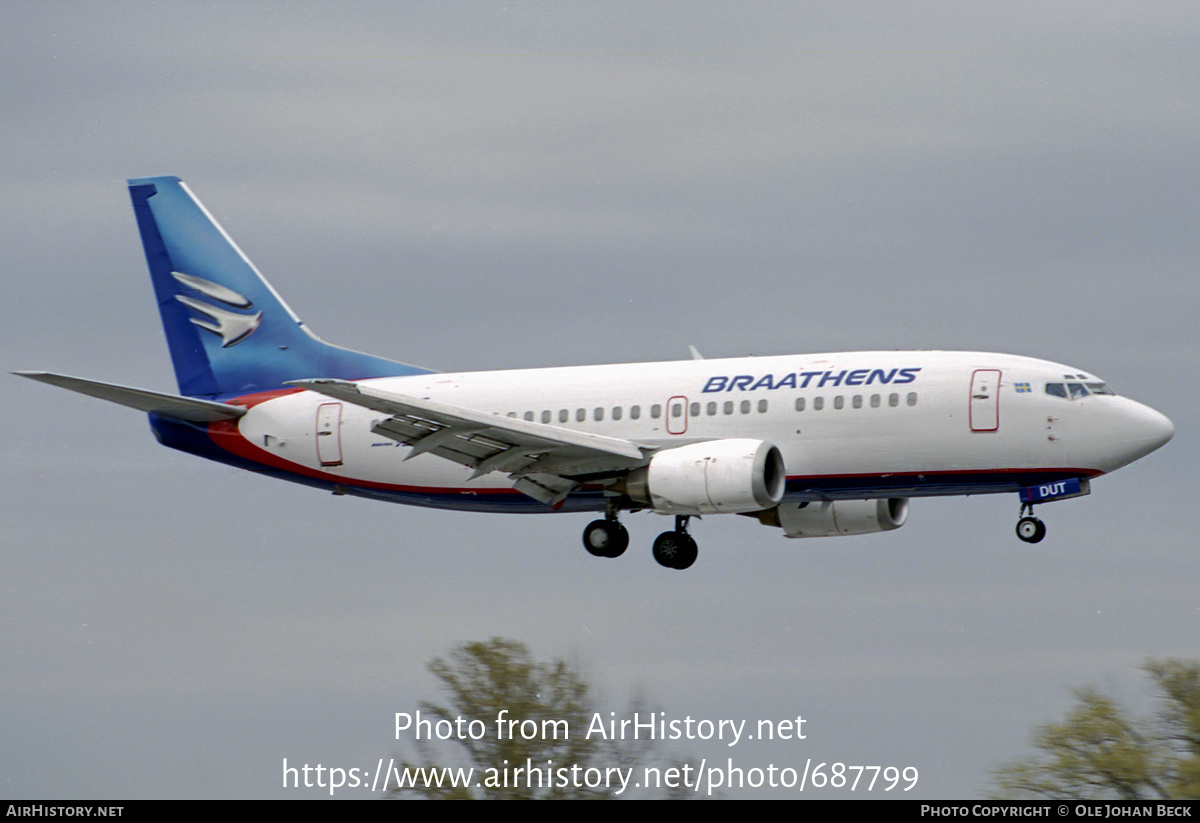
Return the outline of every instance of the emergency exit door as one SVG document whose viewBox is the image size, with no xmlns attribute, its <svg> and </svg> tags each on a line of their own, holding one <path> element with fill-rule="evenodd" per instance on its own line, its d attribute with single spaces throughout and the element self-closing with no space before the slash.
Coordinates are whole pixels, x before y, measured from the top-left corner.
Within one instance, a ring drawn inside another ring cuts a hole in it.
<svg viewBox="0 0 1200 823">
<path fill-rule="evenodd" d="M 688 426 L 688 399 L 683 396 L 672 396 L 668 402 L 666 408 L 666 429 L 669 434 L 685 434 Z"/>
</svg>

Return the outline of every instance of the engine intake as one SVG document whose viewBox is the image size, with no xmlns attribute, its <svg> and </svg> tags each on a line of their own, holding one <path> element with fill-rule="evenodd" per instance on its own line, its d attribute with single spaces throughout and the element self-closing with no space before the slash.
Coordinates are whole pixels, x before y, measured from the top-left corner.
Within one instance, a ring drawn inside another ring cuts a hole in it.
<svg viewBox="0 0 1200 823">
<path fill-rule="evenodd" d="M 782 500 L 786 482 L 786 471 L 781 453 L 775 446 L 765 441 L 749 439 L 727 439 L 693 444 L 660 451 L 653 456 L 649 465 L 630 474 L 623 489 L 633 499 L 650 505 L 658 512 L 682 515 L 753 512 L 773 508 Z"/>
</svg>

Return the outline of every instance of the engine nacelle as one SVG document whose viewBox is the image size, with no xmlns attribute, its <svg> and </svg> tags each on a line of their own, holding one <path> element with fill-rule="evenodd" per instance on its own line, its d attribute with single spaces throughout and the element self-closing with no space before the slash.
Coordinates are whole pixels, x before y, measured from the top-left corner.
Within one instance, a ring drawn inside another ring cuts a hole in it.
<svg viewBox="0 0 1200 823">
<path fill-rule="evenodd" d="M 787 502 L 759 516 L 760 522 L 782 528 L 786 537 L 793 538 L 868 534 L 897 529 L 906 521 L 908 510 L 908 498 L 890 498 L 885 499 L 796 502 Z"/>
<path fill-rule="evenodd" d="M 780 450 L 768 442 L 750 439 L 727 439 L 700 443 L 663 450 L 655 454 L 647 467 L 632 473 L 625 484 L 626 491 L 633 499 L 649 504 L 658 512 L 683 515 L 753 512 L 772 508 L 782 500 L 786 482 L 786 471 Z"/>
</svg>

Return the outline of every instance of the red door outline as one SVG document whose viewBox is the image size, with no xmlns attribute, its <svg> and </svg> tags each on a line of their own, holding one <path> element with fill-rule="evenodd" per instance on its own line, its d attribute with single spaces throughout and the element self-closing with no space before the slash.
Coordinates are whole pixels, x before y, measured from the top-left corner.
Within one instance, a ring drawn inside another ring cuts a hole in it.
<svg viewBox="0 0 1200 823">
<path fill-rule="evenodd" d="M 683 396 L 672 396 L 667 403 L 665 411 L 666 419 L 666 429 L 669 434 L 686 434 L 688 423 L 688 399 Z M 674 408 L 677 402 L 681 410 L 679 415 L 674 414 Z"/>
<path fill-rule="evenodd" d="M 970 394 L 969 416 L 971 431 L 976 432 L 993 432 L 999 429 L 999 389 L 1002 371 L 993 369 L 976 369 L 972 375 Z"/>
<path fill-rule="evenodd" d="M 316 447 L 319 464 L 323 467 L 339 466 L 343 463 L 340 439 L 340 428 L 342 408 L 341 402 L 322 403 L 318 408 L 316 422 Z"/>
</svg>

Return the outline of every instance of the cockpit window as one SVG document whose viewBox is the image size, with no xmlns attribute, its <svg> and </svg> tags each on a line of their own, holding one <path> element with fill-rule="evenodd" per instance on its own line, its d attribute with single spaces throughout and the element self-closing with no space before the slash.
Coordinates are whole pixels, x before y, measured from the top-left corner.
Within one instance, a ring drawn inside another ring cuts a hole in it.
<svg viewBox="0 0 1200 823">
<path fill-rule="evenodd" d="M 1102 395 L 1116 395 L 1114 391 L 1103 382 L 1091 382 L 1085 383 L 1075 382 L 1061 383 L 1055 382 L 1045 384 L 1046 394 L 1057 397 L 1073 400 L 1088 396 L 1089 394 Z"/>
</svg>

